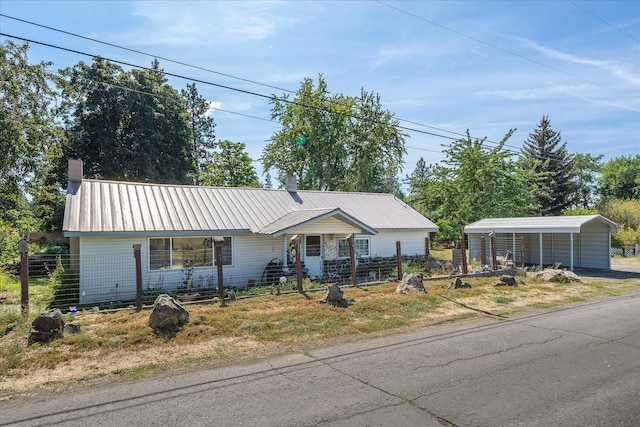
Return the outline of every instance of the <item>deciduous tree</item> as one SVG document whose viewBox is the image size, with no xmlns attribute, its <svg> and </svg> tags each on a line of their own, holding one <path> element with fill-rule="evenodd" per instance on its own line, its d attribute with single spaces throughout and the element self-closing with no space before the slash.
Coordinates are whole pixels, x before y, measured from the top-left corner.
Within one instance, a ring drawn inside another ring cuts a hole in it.
<svg viewBox="0 0 640 427">
<path fill-rule="evenodd" d="M 255 168 L 253 167 L 251 158 L 245 150 L 245 144 L 240 142 L 235 142 L 225 140 L 218 142 L 218 149 L 212 153 L 212 161 L 204 167 L 204 172 L 200 174 L 199 181 L 204 185 L 211 186 L 234 187 L 259 187 L 258 177 Z"/>
<path fill-rule="evenodd" d="M 610 160 L 603 165 L 600 171 L 600 175 L 598 181 L 598 187 L 597 191 L 602 202 L 604 202 L 615 199 L 635 199 L 640 200 L 640 154 L 633 156 L 621 156 Z"/>
</svg>

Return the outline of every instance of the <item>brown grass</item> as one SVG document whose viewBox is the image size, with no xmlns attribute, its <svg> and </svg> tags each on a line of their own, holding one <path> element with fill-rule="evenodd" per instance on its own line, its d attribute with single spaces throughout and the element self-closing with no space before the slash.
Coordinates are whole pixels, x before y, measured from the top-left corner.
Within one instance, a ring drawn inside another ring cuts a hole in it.
<svg viewBox="0 0 640 427">
<path fill-rule="evenodd" d="M 395 282 L 358 288 L 344 287 L 345 297 L 354 299 L 356 303 L 348 308 L 338 308 L 318 303 L 321 293 L 275 295 L 232 301 L 225 307 L 211 304 L 186 306 L 190 314 L 190 322 L 170 340 L 157 337 L 147 325 L 149 311 L 136 312 L 129 310 L 105 313 L 85 313 L 67 318 L 81 324 L 81 333 L 43 345 L 26 345 L 30 323 L 13 318 L 13 329 L 0 338 L 0 401 L 38 388 L 57 389 L 103 378 L 133 378 L 152 374 L 161 371 L 215 365 L 244 359 L 265 357 L 285 352 L 304 351 L 329 344 L 396 332 L 481 315 L 479 310 L 499 315 L 504 315 L 640 290 L 640 279 L 613 280 L 568 284 L 541 283 L 521 278 L 518 287 L 491 287 L 494 278 L 468 278 L 473 289 L 447 290 L 450 279 L 426 281 L 427 295 L 397 295 Z M 8 326 L 0 324 L 0 334 Z"/>
</svg>

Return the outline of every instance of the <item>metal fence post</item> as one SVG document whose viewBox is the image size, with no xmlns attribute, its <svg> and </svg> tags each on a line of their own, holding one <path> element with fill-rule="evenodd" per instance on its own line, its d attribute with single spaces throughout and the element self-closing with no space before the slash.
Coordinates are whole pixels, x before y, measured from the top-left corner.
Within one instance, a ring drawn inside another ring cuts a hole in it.
<svg viewBox="0 0 640 427">
<path fill-rule="evenodd" d="M 28 287 L 29 277 L 28 244 L 27 240 L 23 237 L 18 243 L 18 247 L 21 257 L 20 266 L 21 288 L 21 309 L 23 317 L 27 317 L 29 313 L 29 300 Z"/>
<path fill-rule="evenodd" d="M 425 241 L 425 270 L 426 272 L 430 272 L 430 264 L 429 260 L 430 254 L 430 238 L 426 236 Z"/>
<path fill-rule="evenodd" d="M 461 252 L 462 274 L 467 274 L 468 270 L 467 260 L 466 255 L 466 250 L 465 235 L 464 231 L 462 231 L 460 244 L 461 246 Z"/>
<path fill-rule="evenodd" d="M 495 271 L 498 269 L 497 266 L 497 252 L 495 238 L 495 234 L 492 230 L 489 234 L 490 240 L 490 245 L 492 261 L 493 270 Z"/>
<path fill-rule="evenodd" d="M 356 267 L 355 253 L 354 244 L 354 237 L 352 233 L 347 236 L 347 241 L 349 249 L 350 268 L 351 280 L 353 286 L 357 286 Z"/>
<path fill-rule="evenodd" d="M 135 262 L 136 274 L 136 308 L 138 311 L 142 310 L 143 303 L 142 286 L 142 280 L 141 257 L 141 244 L 133 244 Z"/>
<path fill-rule="evenodd" d="M 295 257 L 296 274 L 297 282 L 297 288 L 298 292 L 303 292 L 303 287 L 302 266 L 300 246 L 300 238 L 298 235 L 294 235 L 291 239 L 294 245 Z"/>
<path fill-rule="evenodd" d="M 217 275 L 218 281 L 217 290 L 218 296 L 221 306 L 225 306 L 224 297 L 224 288 L 223 267 L 223 263 L 222 250 L 224 243 L 224 237 L 217 236 L 213 238 L 214 245 L 215 259 L 217 270 Z"/>
<path fill-rule="evenodd" d="M 397 268 L 398 274 L 396 279 L 401 280 L 403 276 L 402 271 L 402 260 L 401 247 L 401 243 L 400 241 L 396 241 L 396 258 Z"/>
</svg>

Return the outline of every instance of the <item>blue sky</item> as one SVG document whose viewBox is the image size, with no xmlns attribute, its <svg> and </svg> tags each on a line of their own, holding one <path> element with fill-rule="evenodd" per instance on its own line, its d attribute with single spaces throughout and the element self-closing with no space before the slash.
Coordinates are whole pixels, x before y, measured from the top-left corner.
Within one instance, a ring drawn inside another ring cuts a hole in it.
<svg viewBox="0 0 640 427">
<path fill-rule="evenodd" d="M 569 153 L 604 154 L 604 159 L 640 153 L 640 1 L 306 1 L 288 2 L 210 1 L 182 2 L 160 1 L 0 1 L 1 14 L 88 37 L 215 72 L 207 71 L 160 59 L 161 66 L 169 73 L 267 95 L 296 91 L 304 77 L 316 78 L 322 72 L 331 92 L 356 96 L 361 88 L 380 94 L 383 107 L 396 115 L 409 128 L 455 138 L 469 130 L 472 136 L 498 142 L 511 128 L 518 128 L 507 144 L 515 153 L 545 114 L 567 143 Z M 213 110 L 217 138 L 244 142 L 251 157 L 258 160 L 268 139 L 279 126 L 270 120 L 270 106 L 267 99 L 198 82 L 199 92 L 221 110 Z M 82 39 L 1 16 L 0 32 L 147 67 L 153 57 Z M 407 153 L 403 176 L 410 174 L 420 156 L 432 164 L 443 159 L 442 149 L 449 139 L 408 130 Z M 29 59 L 53 61 L 53 71 L 92 59 L 78 54 L 32 44 Z M 184 88 L 189 80 L 170 78 L 173 87 Z M 257 170 L 262 173 L 260 162 L 254 162 Z"/>
</svg>

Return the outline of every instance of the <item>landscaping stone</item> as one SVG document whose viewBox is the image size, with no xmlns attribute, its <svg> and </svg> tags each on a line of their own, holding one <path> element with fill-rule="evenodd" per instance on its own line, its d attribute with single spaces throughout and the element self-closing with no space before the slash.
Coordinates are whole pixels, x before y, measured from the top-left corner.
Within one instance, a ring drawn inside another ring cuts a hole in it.
<svg viewBox="0 0 640 427">
<path fill-rule="evenodd" d="M 553 269 L 544 269 L 546 270 L 535 272 L 533 275 L 534 278 L 539 278 L 545 281 L 550 282 L 564 282 L 568 281 L 573 282 L 580 282 L 582 281 L 579 276 L 572 272 L 567 270 Z"/>
<path fill-rule="evenodd" d="M 148 325 L 153 329 L 156 334 L 169 334 L 176 333 L 181 327 L 189 322 L 189 313 L 173 298 L 165 293 L 156 298 L 153 309 L 150 315 Z"/>
<path fill-rule="evenodd" d="M 471 284 L 467 282 L 462 282 L 461 278 L 456 278 L 455 282 L 450 282 L 450 285 L 448 286 L 448 290 L 459 289 L 467 289 L 472 288 Z"/>
<path fill-rule="evenodd" d="M 59 309 L 48 309 L 39 315 L 32 323 L 32 327 L 28 339 L 28 343 L 32 344 L 36 342 L 45 343 L 57 338 L 62 338 L 65 324 L 62 313 Z"/>
<path fill-rule="evenodd" d="M 423 294 L 427 292 L 424 286 L 422 274 L 418 273 L 415 273 L 404 276 L 403 278 L 398 284 L 396 291 L 399 294 Z"/>
<path fill-rule="evenodd" d="M 499 280 L 505 283 L 506 283 L 507 286 L 517 286 L 517 283 L 515 277 L 510 275 L 502 275 Z"/>
<path fill-rule="evenodd" d="M 69 322 L 71 323 L 66 323 L 64 326 L 64 333 L 70 335 L 74 335 L 80 333 L 80 328 L 81 330 L 80 324 L 77 322 Z"/>
<path fill-rule="evenodd" d="M 346 299 L 343 297 L 344 293 L 340 287 L 336 284 L 332 284 L 328 286 L 328 287 L 323 298 L 318 302 L 329 304 L 335 307 L 340 307 L 345 308 L 355 303 L 355 300 L 351 299 Z"/>
</svg>

